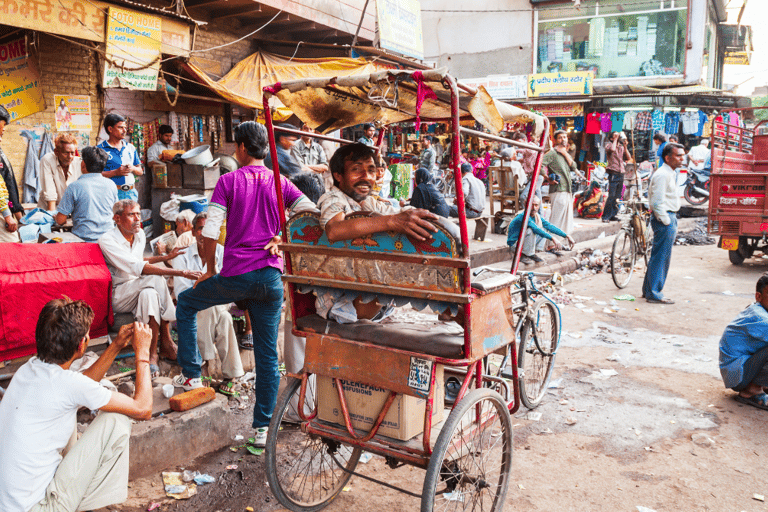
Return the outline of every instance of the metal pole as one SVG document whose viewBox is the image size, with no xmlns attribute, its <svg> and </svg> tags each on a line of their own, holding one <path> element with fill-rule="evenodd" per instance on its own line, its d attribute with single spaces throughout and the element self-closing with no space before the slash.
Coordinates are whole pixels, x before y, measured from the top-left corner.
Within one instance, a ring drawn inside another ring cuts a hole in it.
<svg viewBox="0 0 768 512">
<path fill-rule="evenodd" d="M 540 152 L 545 150 L 543 147 L 536 146 L 535 144 L 526 143 L 482 132 L 463 127 L 460 127 L 460 132 L 469 135 L 485 139 L 503 143 L 507 143 L 515 146 Z"/>
<path fill-rule="evenodd" d="M 532 204 L 535 193 L 535 184 L 539 174 L 544 151 L 540 149 L 535 162 L 534 170 L 531 176 L 531 189 L 526 201 L 525 211 L 515 251 L 511 272 L 514 274 L 517 272 L 522 252 L 527 225 L 530 218 Z M 541 149 L 545 147 L 545 143 L 549 135 L 549 121 L 546 117 L 544 120 L 544 129 L 540 139 L 540 143 Z"/>
</svg>

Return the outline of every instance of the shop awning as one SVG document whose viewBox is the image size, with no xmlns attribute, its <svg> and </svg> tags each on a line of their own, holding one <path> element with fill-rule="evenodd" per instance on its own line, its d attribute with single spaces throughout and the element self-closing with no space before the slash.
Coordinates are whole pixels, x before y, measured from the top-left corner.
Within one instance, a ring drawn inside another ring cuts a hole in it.
<svg viewBox="0 0 768 512">
<path fill-rule="evenodd" d="M 368 74 L 380 69 L 379 66 L 363 58 L 319 58 L 315 59 L 299 58 L 290 58 L 264 52 L 257 52 L 236 64 L 224 77 L 217 81 L 213 80 L 202 70 L 190 62 L 183 63 L 183 68 L 200 83 L 229 102 L 254 109 L 263 109 L 262 89 L 265 85 L 292 80 L 333 76 L 342 77 L 353 75 Z M 276 110 L 275 118 L 279 120 L 287 119 L 293 113 L 276 98 L 272 98 L 273 106 Z"/>
<path fill-rule="evenodd" d="M 450 90 L 445 87 L 448 74 L 446 68 L 419 71 L 409 70 L 385 70 L 341 78 L 332 76 L 323 78 L 290 80 L 275 84 L 269 97 L 277 97 L 312 128 L 324 133 L 367 122 L 377 122 L 384 125 L 413 121 L 434 122 L 450 121 L 452 114 Z M 543 131 L 546 117 L 493 99 L 481 85 L 477 90 L 459 84 L 458 107 L 460 119 L 476 120 L 493 133 L 497 133 L 503 129 L 505 123 L 534 123 L 534 137 L 538 137 Z"/>
</svg>

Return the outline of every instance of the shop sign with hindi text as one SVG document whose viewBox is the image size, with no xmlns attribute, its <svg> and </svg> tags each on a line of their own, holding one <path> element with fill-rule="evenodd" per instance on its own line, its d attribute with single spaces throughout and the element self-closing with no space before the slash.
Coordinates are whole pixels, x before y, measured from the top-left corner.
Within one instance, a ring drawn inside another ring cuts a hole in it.
<svg viewBox="0 0 768 512">
<path fill-rule="evenodd" d="M 376 0 L 377 26 L 376 37 L 379 43 L 380 47 L 419 60 L 424 59 L 420 0 Z"/>
<path fill-rule="evenodd" d="M 528 79 L 528 75 L 492 75 L 482 78 L 462 79 L 460 82 L 471 87 L 476 88 L 483 85 L 492 98 L 499 100 L 504 100 L 526 98 L 526 92 Z"/>
<path fill-rule="evenodd" d="M 33 59 L 29 58 L 26 38 L 21 38 L 0 45 L 0 102 L 10 113 L 11 119 L 15 121 L 45 109 L 45 103 L 38 70 Z"/>
<path fill-rule="evenodd" d="M 528 97 L 569 96 L 587 96 L 592 94 L 593 76 L 593 72 L 578 72 L 544 73 L 529 75 L 528 86 Z"/>
<path fill-rule="evenodd" d="M 557 104 L 528 104 L 527 107 L 538 112 L 547 117 L 578 117 L 584 115 L 583 103 L 559 103 Z"/>
<path fill-rule="evenodd" d="M 137 90 L 152 91 L 156 90 L 157 79 L 160 65 L 162 34 L 160 17 L 113 7 L 108 10 L 106 60 L 103 83 L 103 87 L 123 87 L 127 83 L 132 88 Z"/>
</svg>

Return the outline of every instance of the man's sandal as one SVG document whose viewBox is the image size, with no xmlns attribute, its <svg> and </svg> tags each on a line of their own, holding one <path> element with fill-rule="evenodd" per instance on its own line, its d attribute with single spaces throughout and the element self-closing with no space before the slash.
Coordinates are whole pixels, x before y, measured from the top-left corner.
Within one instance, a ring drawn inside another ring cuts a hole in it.
<svg viewBox="0 0 768 512">
<path fill-rule="evenodd" d="M 764 410 L 768 410 L 768 394 L 764 393 L 759 393 L 750 397 L 744 397 L 740 395 L 735 395 L 735 400 L 742 403 Z"/>
<path fill-rule="evenodd" d="M 234 386 L 235 388 L 235 383 L 231 381 L 222 382 L 218 388 L 218 391 L 223 394 L 229 396 L 236 397 L 240 396 L 239 392 L 235 391 Z"/>
</svg>

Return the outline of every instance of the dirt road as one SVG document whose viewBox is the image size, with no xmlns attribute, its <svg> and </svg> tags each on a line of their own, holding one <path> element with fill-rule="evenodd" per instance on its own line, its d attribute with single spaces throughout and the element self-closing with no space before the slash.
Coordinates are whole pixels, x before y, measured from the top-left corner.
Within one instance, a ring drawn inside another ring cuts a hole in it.
<svg viewBox="0 0 768 512">
<path fill-rule="evenodd" d="M 761 273 L 768 271 L 768 260 L 751 259 L 741 267 L 731 266 L 725 252 L 713 246 L 676 246 L 665 294 L 678 302 L 670 306 L 651 305 L 642 300 L 619 303 L 620 311 L 606 314 L 596 301 L 607 302 L 623 292 L 639 297 L 643 273 L 634 276 L 627 290 L 617 291 L 609 275 L 599 274 L 566 286 L 577 295 L 593 299 L 584 303 L 590 314 L 572 305 L 562 306 L 563 336 L 553 381 L 558 387 L 550 389 L 538 411 L 542 417 L 534 422 L 521 410 L 513 420 L 515 434 L 512 478 L 505 511 L 637 511 L 639 506 L 656 511 L 765 511 L 767 504 L 752 497 L 768 494 L 765 472 L 768 450 L 761 439 L 768 413 L 736 403 L 723 387 L 717 367 L 719 337 L 726 324 L 754 299 L 754 284 Z M 221 476 L 219 483 L 200 488 L 201 495 L 186 502 L 164 503 L 160 510 L 239 511 L 250 505 L 255 510 L 281 510 L 265 485 L 262 458 L 222 452 L 188 467 Z M 355 510 L 418 510 L 418 500 L 353 477 L 349 489 L 325 510 L 336 512 Z M 420 493 L 424 471 L 407 467 L 391 470 L 376 456 L 358 470 Z M 132 487 L 132 502 L 115 510 L 139 511 L 162 496 L 159 486 L 141 480 Z M 233 462 L 241 465 L 242 473 L 224 471 Z M 241 415 L 246 436 L 248 415 Z"/>
</svg>

